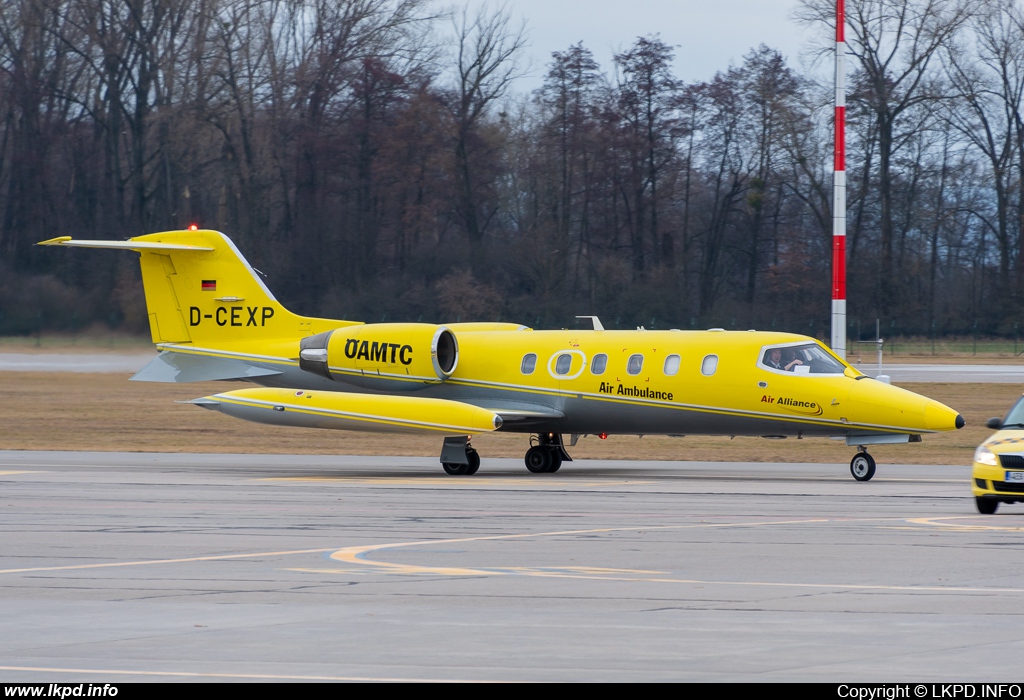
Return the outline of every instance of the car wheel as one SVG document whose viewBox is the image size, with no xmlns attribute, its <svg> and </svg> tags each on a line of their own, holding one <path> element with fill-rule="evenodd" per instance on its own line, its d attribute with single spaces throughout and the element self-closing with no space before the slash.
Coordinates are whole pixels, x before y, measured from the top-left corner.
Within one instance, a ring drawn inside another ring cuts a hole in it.
<svg viewBox="0 0 1024 700">
<path fill-rule="evenodd" d="M 981 497 L 975 497 L 976 506 L 979 513 L 988 515 L 995 514 L 998 508 L 999 502 L 993 499 Z"/>
</svg>

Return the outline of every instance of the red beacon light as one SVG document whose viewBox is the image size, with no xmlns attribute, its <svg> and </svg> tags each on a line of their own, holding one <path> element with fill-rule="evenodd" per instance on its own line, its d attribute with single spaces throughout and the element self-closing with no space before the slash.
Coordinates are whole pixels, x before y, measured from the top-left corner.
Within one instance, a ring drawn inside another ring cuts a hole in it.
<svg viewBox="0 0 1024 700">
<path fill-rule="evenodd" d="M 607 439 L 608 435 L 606 432 L 602 432 L 599 434 L 599 438 L 603 440 Z"/>
<path fill-rule="evenodd" d="M 199 229 L 198 228 L 197 224 L 193 223 L 188 228 L 188 230 L 192 231 L 196 231 Z"/>
</svg>

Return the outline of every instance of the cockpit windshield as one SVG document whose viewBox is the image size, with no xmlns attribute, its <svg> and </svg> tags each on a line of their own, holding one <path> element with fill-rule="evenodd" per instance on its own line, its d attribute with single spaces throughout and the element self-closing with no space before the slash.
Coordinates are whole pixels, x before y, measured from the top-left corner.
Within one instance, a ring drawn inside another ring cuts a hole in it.
<svg viewBox="0 0 1024 700">
<path fill-rule="evenodd" d="M 807 343 L 798 345 L 784 345 L 765 348 L 761 356 L 759 365 L 770 370 L 792 372 L 796 374 L 842 374 L 845 369 L 842 364 L 815 343 Z"/>
</svg>

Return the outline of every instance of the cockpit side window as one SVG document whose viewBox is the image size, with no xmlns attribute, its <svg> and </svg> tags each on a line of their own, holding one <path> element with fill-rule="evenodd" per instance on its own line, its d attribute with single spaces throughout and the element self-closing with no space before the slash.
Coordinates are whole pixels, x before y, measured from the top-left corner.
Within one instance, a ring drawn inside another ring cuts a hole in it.
<svg viewBox="0 0 1024 700">
<path fill-rule="evenodd" d="M 795 345 L 783 345 L 764 348 L 759 361 L 759 366 L 771 370 L 789 372 L 796 374 L 842 374 L 845 369 L 843 365 L 818 345 L 815 342 Z"/>
</svg>

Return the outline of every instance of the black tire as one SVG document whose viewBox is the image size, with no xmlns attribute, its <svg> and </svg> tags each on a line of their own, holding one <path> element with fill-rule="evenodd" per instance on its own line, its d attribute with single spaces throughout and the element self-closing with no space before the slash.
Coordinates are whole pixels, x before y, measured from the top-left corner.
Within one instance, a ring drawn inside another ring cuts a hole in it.
<svg viewBox="0 0 1024 700">
<path fill-rule="evenodd" d="M 466 475 L 473 475 L 479 470 L 481 458 L 475 449 L 469 448 L 471 449 L 467 449 L 467 458 L 469 462 L 467 469 L 464 473 Z"/>
<path fill-rule="evenodd" d="M 976 505 L 978 512 L 982 514 L 989 515 L 995 514 L 998 508 L 999 502 L 993 499 L 981 497 L 975 497 Z"/>
<path fill-rule="evenodd" d="M 552 462 L 551 450 L 547 447 L 537 445 L 530 448 L 527 452 L 524 459 L 527 469 L 532 473 L 544 473 L 548 472 L 551 466 Z"/>
<path fill-rule="evenodd" d="M 553 448 L 550 450 L 551 454 L 551 467 L 550 465 L 546 473 L 556 473 L 562 465 L 563 461 L 563 458 L 559 449 L 557 448 Z"/>
<path fill-rule="evenodd" d="M 858 454 L 851 460 L 850 469 L 852 476 L 858 481 L 865 482 L 870 480 L 875 475 L 876 468 L 875 460 L 868 453 L 864 452 Z"/>
<path fill-rule="evenodd" d="M 453 463 L 442 463 L 444 470 L 447 474 L 455 476 L 458 475 L 465 475 L 469 473 L 469 465 L 465 465 Z"/>
</svg>

